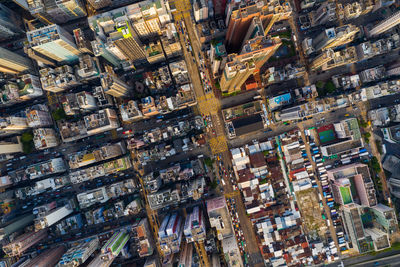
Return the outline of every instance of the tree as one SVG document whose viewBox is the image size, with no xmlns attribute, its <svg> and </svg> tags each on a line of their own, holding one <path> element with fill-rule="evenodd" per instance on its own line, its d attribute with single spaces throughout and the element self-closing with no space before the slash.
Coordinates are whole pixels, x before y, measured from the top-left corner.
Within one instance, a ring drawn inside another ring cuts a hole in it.
<svg viewBox="0 0 400 267">
<path fill-rule="evenodd" d="M 333 82 L 329 80 L 330 81 L 326 82 L 325 87 L 326 92 L 329 94 L 330 94 L 336 91 L 336 88 Z"/>
<path fill-rule="evenodd" d="M 21 141 L 22 143 L 26 143 L 32 141 L 33 139 L 33 133 L 31 132 L 27 132 L 23 133 L 21 137 Z"/>
<path fill-rule="evenodd" d="M 56 110 L 52 112 L 52 115 L 55 121 L 58 121 L 66 118 L 66 116 L 65 112 L 63 108 L 60 108 L 56 109 Z"/>
<path fill-rule="evenodd" d="M 210 187 L 213 189 L 215 189 L 218 185 L 217 181 L 215 179 L 210 183 Z"/>
<path fill-rule="evenodd" d="M 206 166 L 211 167 L 212 167 L 212 166 L 214 162 L 214 160 L 210 159 L 212 158 L 206 157 L 204 159 L 204 164 L 205 162 Z"/>
<path fill-rule="evenodd" d="M 30 131 L 22 134 L 21 139 L 22 144 L 23 148 L 23 152 L 26 154 L 30 154 L 33 150 L 34 148 L 33 137 L 33 133 Z"/>
<path fill-rule="evenodd" d="M 376 156 L 372 157 L 370 162 L 371 164 L 372 169 L 377 173 L 379 173 L 381 170 L 380 164 L 377 158 L 375 157 Z"/>
<path fill-rule="evenodd" d="M 365 133 L 364 134 L 365 139 L 366 138 L 370 138 L 371 137 L 371 133 L 367 132 Z"/>
<path fill-rule="evenodd" d="M 368 123 L 367 122 L 363 120 L 359 120 L 359 125 L 363 128 L 364 128 L 368 127 Z"/>
<path fill-rule="evenodd" d="M 319 80 L 318 82 L 317 80 L 316 86 L 319 90 L 320 89 L 324 88 L 325 84 L 323 81 Z"/>
</svg>

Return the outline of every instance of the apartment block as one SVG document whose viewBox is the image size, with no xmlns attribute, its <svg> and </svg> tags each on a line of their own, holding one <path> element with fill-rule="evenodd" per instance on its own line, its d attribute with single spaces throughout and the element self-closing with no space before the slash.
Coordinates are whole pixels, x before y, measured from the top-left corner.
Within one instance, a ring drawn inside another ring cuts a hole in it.
<svg viewBox="0 0 400 267">
<path fill-rule="evenodd" d="M 100 57 L 100 56 L 104 58 L 107 62 L 111 64 L 115 67 L 120 67 L 122 62 L 122 60 L 123 60 L 127 59 L 121 54 L 120 56 L 118 53 L 113 53 L 114 49 L 113 50 L 114 46 L 111 44 L 107 44 L 107 46 L 98 38 L 95 39 L 97 40 L 91 41 L 91 45 L 93 50 L 94 55 Z"/>
<path fill-rule="evenodd" d="M 206 237 L 206 229 L 204 220 L 204 216 L 202 212 L 199 208 L 199 206 L 195 206 L 192 212 L 188 214 L 185 220 L 183 232 L 187 242 L 189 243 L 194 241 L 198 242 L 202 242 L 205 241 Z"/>
<path fill-rule="evenodd" d="M 337 13 L 336 9 L 337 7 L 335 2 L 333 1 L 324 1 L 318 8 L 318 9 L 312 11 L 309 15 L 310 21 L 311 19 L 311 25 L 314 26 L 326 24 L 326 23 L 331 22 L 337 19 Z"/>
<path fill-rule="evenodd" d="M 30 213 L 29 213 L 17 217 L 12 220 L 1 225 L 0 230 L 0 239 L 2 240 L 12 234 L 21 230 L 25 227 L 28 226 L 33 223 L 34 215 Z"/>
<path fill-rule="evenodd" d="M 27 32 L 27 38 L 29 43 L 29 47 L 39 53 L 45 55 L 58 62 L 72 62 L 77 60 L 80 53 L 76 45 L 72 35 L 59 25 L 54 24 L 49 26 L 48 26 Z"/>
<path fill-rule="evenodd" d="M 81 28 L 78 28 L 73 30 L 73 36 L 78 50 L 82 53 L 93 54 L 93 52 L 91 44 L 87 37 L 84 34 Z"/>
<path fill-rule="evenodd" d="M 23 152 L 23 146 L 21 142 L 20 141 L 20 136 L 18 136 L 11 139 L 12 140 L 9 139 L 1 141 L 0 142 L 0 158 L 3 157 L 11 156 L 11 154 L 19 153 Z"/>
<path fill-rule="evenodd" d="M 163 51 L 160 40 L 156 42 L 153 42 L 144 47 L 145 54 L 146 54 L 147 61 L 151 64 L 159 63 L 160 62 L 165 61 L 165 57 Z"/>
<path fill-rule="evenodd" d="M 114 109 L 105 108 L 107 109 L 100 110 L 95 112 L 95 113 L 88 115 L 83 118 L 87 131 L 88 135 L 92 135 L 107 131 L 118 128 L 119 127 L 119 123 L 118 118 L 116 113 Z"/>
<path fill-rule="evenodd" d="M 132 164 L 129 156 L 125 156 L 125 157 L 114 160 L 108 162 L 84 169 L 73 172 L 70 173 L 70 179 L 72 183 L 77 184 L 86 181 L 94 179 L 98 177 L 103 176 L 125 170 L 131 168 Z"/>
<path fill-rule="evenodd" d="M 182 49 L 174 23 L 169 23 L 164 26 L 164 27 L 162 31 L 161 40 L 162 46 L 167 58 L 171 58 L 176 57 L 182 55 Z"/>
<path fill-rule="evenodd" d="M 26 2 L 29 12 L 35 17 L 46 24 L 60 23 L 64 23 L 67 21 L 81 17 L 86 15 L 86 11 L 82 3 L 78 0 L 55 0 L 51 1 L 39 0 L 28 0 L 24 2 Z"/>
<path fill-rule="evenodd" d="M 106 259 L 111 260 L 117 257 L 120 253 L 123 248 L 129 240 L 129 235 L 127 231 L 126 230 L 122 230 L 114 233 L 109 240 L 105 243 L 101 249 L 102 259 Z"/>
<path fill-rule="evenodd" d="M 139 25 L 133 22 L 135 14 L 131 13 L 136 10 L 140 11 L 138 4 L 135 4 L 113 10 L 89 18 L 89 24 L 98 39 L 103 43 L 106 50 L 121 60 L 128 60 L 135 64 L 138 63 L 146 63 L 146 58 L 142 43 L 139 38 L 140 34 L 137 29 L 135 30 L 133 25 Z"/>
<path fill-rule="evenodd" d="M 56 173 L 61 173 L 66 171 L 66 169 L 63 158 L 53 158 L 53 159 L 35 164 L 27 166 L 24 170 L 25 174 L 31 179 L 35 179 L 39 178 Z"/>
<path fill-rule="evenodd" d="M 312 47 L 308 46 L 309 42 L 305 39 L 302 44 L 304 50 L 309 54 L 315 51 L 325 50 L 331 48 L 333 48 L 344 45 L 353 41 L 356 35 L 359 31 L 359 28 L 351 24 L 350 24 L 339 27 L 335 27 L 327 29 L 314 38 L 312 40 Z"/>
<path fill-rule="evenodd" d="M 174 203 L 178 203 L 180 199 L 179 193 L 178 190 L 174 189 L 175 190 L 169 189 L 164 189 L 166 190 L 161 190 L 155 193 L 149 194 L 147 196 L 149 204 L 151 209 L 156 210 L 167 206 Z"/>
<path fill-rule="evenodd" d="M 80 0 L 55 0 L 56 5 L 71 19 L 73 19 L 86 16 L 87 15 L 85 6 L 84 5 Z"/>
<path fill-rule="evenodd" d="M 0 131 L 4 133 L 12 133 L 17 131 L 21 131 L 27 128 L 28 127 L 27 120 L 24 114 L 20 113 L 22 114 L 17 114 L 6 117 L 0 118 Z"/>
</svg>

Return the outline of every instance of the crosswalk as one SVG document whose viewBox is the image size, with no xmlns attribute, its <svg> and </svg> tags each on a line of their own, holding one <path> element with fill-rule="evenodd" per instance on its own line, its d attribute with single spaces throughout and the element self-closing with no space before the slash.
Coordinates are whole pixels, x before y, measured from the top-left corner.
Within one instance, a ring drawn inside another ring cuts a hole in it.
<svg viewBox="0 0 400 267">
<path fill-rule="evenodd" d="M 224 152 L 229 149 L 228 148 L 227 142 L 225 136 L 221 135 L 221 136 L 214 137 L 210 139 L 209 138 L 209 143 L 211 150 L 214 155 L 217 154 Z"/>
</svg>

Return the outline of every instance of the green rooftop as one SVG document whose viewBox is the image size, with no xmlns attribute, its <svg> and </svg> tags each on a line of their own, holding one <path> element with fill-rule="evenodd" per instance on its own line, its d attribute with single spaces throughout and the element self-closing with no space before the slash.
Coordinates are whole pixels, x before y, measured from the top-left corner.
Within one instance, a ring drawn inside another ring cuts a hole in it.
<svg viewBox="0 0 400 267">
<path fill-rule="evenodd" d="M 342 198 L 344 204 L 348 204 L 353 202 L 352 199 L 350 189 L 349 187 L 340 187 L 340 191 Z"/>
</svg>

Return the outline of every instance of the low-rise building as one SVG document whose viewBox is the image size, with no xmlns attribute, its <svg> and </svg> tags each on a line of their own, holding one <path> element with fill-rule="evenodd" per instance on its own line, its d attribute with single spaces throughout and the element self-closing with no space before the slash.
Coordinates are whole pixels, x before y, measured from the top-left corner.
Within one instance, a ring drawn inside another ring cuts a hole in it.
<svg viewBox="0 0 400 267">
<path fill-rule="evenodd" d="M 55 133 L 54 129 L 50 128 L 39 128 L 33 130 L 33 141 L 36 149 L 38 150 L 42 150 L 58 146 L 59 143 Z"/>
<path fill-rule="evenodd" d="M 109 161 L 102 164 L 97 165 L 85 169 L 74 171 L 69 174 L 71 182 L 75 184 L 94 179 L 99 177 L 126 170 L 132 168 L 132 163 L 129 156 L 126 156 L 121 158 Z"/>
<path fill-rule="evenodd" d="M 75 169 L 98 162 L 120 156 L 126 153 L 126 148 L 124 142 L 119 142 L 114 144 L 107 144 L 99 148 L 90 151 L 84 150 L 85 151 L 80 151 L 76 153 L 68 155 L 68 162 L 71 169 Z"/>
<path fill-rule="evenodd" d="M 63 158 L 55 158 L 50 160 L 27 166 L 24 170 L 25 174 L 31 179 L 35 179 L 43 177 L 52 174 L 65 172 L 67 170 L 64 162 Z"/>
<path fill-rule="evenodd" d="M 8 79 L 6 83 L 0 89 L 0 104 L 5 105 L 10 105 L 26 101 L 43 95 L 42 85 L 41 85 L 39 77 L 31 74 L 26 74 L 21 76 L 16 79 Z"/>
<path fill-rule="evenodd" d="M 381 130 L 383 134 L 384 139 L 389 142 L 392 143 L 400 143 L 400 125 L 398 124 L 390 127 L 382 128 Z"/>
<path fill-rule="evenodd" d="M 75 74 L 74 68 L 68 65 L 64 65 L 56 68 L 44 68 L 39 71 L 40 75 L 40 79 L 43 89 L 54 93 L 61 92 L 68 89 L 75 87 L 81 84 L 78 78 Z"/>
<path fill-rule="evenodd" d="M 133 100 L 130 100 L 126 103 L 124 103 L 120 105 L 120 109 L 121 117 L 123 122 L 131 122 L 142 118 L 144 116 L 143 115 L 137 103 Z"/>
<path fill-rule="evenodd" d="M 149 224 L 146 218 L 144 218 L 138 223 L 133 226 L 132 227 L 133 238 L 136 242 L 137 246 L 137 250 L 140 257 L 145 257 L 150 256 L 154 253 L 155 245 L 154 240 L 151 232 Z"/>
</svg>

